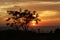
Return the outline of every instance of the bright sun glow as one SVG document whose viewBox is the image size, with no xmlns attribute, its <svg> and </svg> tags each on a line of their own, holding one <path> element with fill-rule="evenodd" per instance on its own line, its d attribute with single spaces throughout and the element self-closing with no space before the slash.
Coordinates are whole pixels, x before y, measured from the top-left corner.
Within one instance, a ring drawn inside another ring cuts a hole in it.
<svg viewBox="0 0 60 40">
<path fill-rule="evenodd" d="M 35 23 L 33 23 L 33 26 L 35 26 Z"/>
<path fill-rule="evenodd" d="M 34 26 L 36 25 L 36 21 L 33 20 L 32 23 L 33 27 Z"/>
</svg>

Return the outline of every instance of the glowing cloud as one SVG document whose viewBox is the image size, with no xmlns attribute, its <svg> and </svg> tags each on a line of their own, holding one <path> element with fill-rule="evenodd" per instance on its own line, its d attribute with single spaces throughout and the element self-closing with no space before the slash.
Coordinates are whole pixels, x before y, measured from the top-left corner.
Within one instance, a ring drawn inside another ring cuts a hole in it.
<svg viewBox="0 0 60 40">
<path fill-rule="evenodd" d="M 48 16 L 54 16 L 59 12 L 55 11 L 42 11 L 40 15 L 41 16 L 48 17 L 46 16 L 50 17 Z"/>
</svg>

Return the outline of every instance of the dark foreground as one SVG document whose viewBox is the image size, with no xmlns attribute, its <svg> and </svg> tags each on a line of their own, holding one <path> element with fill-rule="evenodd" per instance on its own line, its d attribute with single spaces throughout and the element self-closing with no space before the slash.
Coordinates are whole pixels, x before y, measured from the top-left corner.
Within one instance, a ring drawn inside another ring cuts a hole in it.
<svg viewBox="0 0 60 40">
<path fill-rule="evenodd" d="M 60 38 L 60 29 L 56 29 L 58 30 L 55 30 L 55 33 L 49 32 L 51 33 L 37 33 L 29 31 L 25 31 L 13 30 L 8 30 L 0 31 L 0 40 L 2 39 L 3 40 L 59 40 Z"/>
</svg>

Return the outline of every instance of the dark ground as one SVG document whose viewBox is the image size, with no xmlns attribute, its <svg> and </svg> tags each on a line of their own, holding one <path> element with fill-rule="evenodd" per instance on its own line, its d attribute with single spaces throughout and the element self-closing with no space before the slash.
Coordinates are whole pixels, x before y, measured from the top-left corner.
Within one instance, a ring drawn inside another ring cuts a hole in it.
<svg viewBox="0 0 60 40">
<path fill-rule="evenodd" d="M 29 31 L 26 31 L 14 30 L 9 29 L 9 30 L 0 31 L 0 39 L 5 40 L 60 40 L 60 29 L 56 29 L 55 32 L 56 33 L 49 32 L 51 33 L 37 33 Z"/>
</svg>

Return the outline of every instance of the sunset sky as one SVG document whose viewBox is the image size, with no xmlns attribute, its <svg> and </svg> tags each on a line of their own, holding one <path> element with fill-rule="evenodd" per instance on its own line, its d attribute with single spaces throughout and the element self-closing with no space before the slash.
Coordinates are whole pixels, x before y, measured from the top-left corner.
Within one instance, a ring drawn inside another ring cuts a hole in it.
<svg viewBox="0 0 60 40">
<path fill-rule="evenodd" d="M 9 17 L 6 11 L 9 10 L 19 10 L 19 8 L 22 8 L 22 10 L 27 9 L 31 11 L 35 11 L 33 10 L 37 11 L 37 12 L 39 15 L 39 17 L 41 20 L 38 25 L 41 26 L 60 26 L 60 0 L 0 0 L 0 25 L 1 25 L 6 23 L 5 19 Z"/>
</svg>

